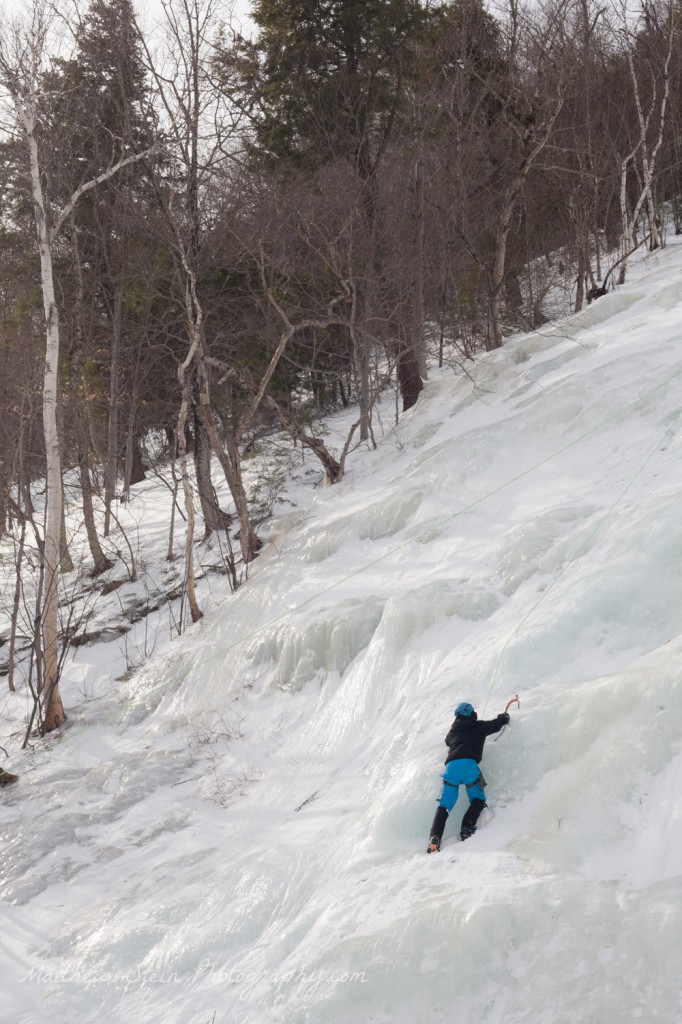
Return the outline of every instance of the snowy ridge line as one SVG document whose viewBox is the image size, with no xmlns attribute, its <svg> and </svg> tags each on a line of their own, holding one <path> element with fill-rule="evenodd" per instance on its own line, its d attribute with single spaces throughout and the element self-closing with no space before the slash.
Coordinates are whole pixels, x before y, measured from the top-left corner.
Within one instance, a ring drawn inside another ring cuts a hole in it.
<svg viewBox="0 0 682 1024">
<path fill-rule="evenodd" d="M 672 424 L 665 429 L 651 450 L 633 475 L 624 486 L 604 515 L 575 552 L 572 558 L 567 560 L 565 565 L 506 639 L 501 649 L 493 671 L 490 684 L 486 693 L 482 711 L 484 714 L 488 705 L 504 654 L 511 642 L 566 573 L 574 560 L 582 556 L 589 546 L 594 538 L 606 523 L 625 495 L 646 468 L 669 434 L 674 432 L 682 415 L 681 411 Z"/>
<path fill-rule="evenodd" d="M 420 529 L 418 533 L 374 558 L 292 607 L 202 659 L 192 661 L 191 665 L 154 686 L 145 692 L 146 697 L 169 688 L 172 683 L 180 682 L 198 668 L 211 662 L 257 636 L 267 629 L 285 620 L 374 566 L 417 542 L 422 541 L 435 529 L 439 529 L 480 505 L 489 499 L 604 429 L 623 415 L 645 402 L 682 375 L 682 366 L 664 380 L 624 406 L 589 430 L 456 511 Z M 77 729 L 67 731 L 60 742 L 80 736 L 94 726 L 115 720 L 115 708 Z M 632 479 L 595 529 L 594 534 L 598 531 L 631 485 L 644 469 L 661 443 L 659 438 L 655 447 Z M 506 641 L 495 668 L 494 679 L 501 663 L 502 654 L 515 635 L 564 573 L 561 573 Z M 9 771 L 17 770 L 43 752 L 36 750 L 29 753 L 21 763 L 13 762 L 4 770 Z M 668 427 L 664 433 L 664 438 L 672 428 Z M 486 697 L 486 706 L 490 695 L 490 689 Z"/>
</svg>

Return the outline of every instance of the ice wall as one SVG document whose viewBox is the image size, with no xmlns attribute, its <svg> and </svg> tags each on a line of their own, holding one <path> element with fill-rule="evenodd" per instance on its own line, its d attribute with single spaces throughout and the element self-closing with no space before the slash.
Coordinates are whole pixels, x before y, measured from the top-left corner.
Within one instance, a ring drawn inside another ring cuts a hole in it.
<svg viewBox="0 0 682 1024">
<path fill-rule="evenodd" d="M 66 738 L 3 805 L 3 924 L 17 950 L 8 997 L 13 1021 L 199 1024 L 330 1024 L 431 1021 L 465 1024 L 597 1024 L 607 1020 L 675 1023 L 682 1019 L 682 996 L 674 951 L 681 946 L 682 825 L 678 806 L 682 580 L 680 395 L 681 247 L 673 246 L 631 286 L 543 334 L 520 338 L 474 364 L 466 381 L 435 373 L 419 403 L 375 451 L 358 455 L 341 486 L 305 493 L 305 515 L 280 520 L 249 584 L 206 617 L 185 640 L 119 688 L 112 712 L 94 731 Z M 485 749 L 490 809 L 478 834 L 465 845 L 454 841 L 463 803 L 456 806 L 441 855 L 424 855 L 454 704 L 468 698 L 490 717 L 517 691 L 523 704 L 510 729 Z M 16 980 L 22 968 L 44 971 L 31 986 Z"/>
</svg>

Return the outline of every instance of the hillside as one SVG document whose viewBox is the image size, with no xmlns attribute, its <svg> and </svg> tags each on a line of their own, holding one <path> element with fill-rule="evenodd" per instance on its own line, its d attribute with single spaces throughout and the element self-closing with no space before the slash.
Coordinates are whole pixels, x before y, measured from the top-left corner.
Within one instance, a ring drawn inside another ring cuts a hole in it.
<svg viewBox="0 0 682 1024">
<path fill-rule="evenodd" d="M 377 450 L 357 453 L 338 487 L 314 487 L 309 464 L 298 468 L 250 581 L 232 597 L 216 575 L 203 582 L 204 620 L 172 642 L 166 607 L 121 638 L 78 648 L 65 673 L 63 694 L 70 720 L 61 737 L 22 756 L 16 750 L 25 694 L 2 695 L 3 736 L 21 782 L 0 795 L 4 1015 L 15 1024 L 213 1024 L 597 1024 L 639 1020 L 675 1024 L 682 1018 L 679 972 L 682 821 L 679 808 L 682 621 L 682 244 L 678 241 L 634 267 L 628 284 L 575 316 L 476 359 L 466 377 L 435 369 L 417 406 L 382 437 Z M 488 741 L 483 763 L 491 806 L 473 840 L 456 843 L 459 802 L 439 856 L 424 855 L 453 707 L 467 699 L 490 718 L 517 692 L 522 706 L 498 742 Z M 160 484 L 148 481 L 131 507 L 150 563 L 162 574 L 165 527 Z"/>
</svg>

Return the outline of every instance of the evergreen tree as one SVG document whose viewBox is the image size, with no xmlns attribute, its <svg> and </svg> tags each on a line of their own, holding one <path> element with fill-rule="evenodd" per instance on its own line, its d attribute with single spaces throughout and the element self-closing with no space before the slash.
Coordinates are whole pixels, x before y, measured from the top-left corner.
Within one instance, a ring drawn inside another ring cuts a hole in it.
<svg viewBox="0 0 682 1024">
<path fill-rule="evenodd" d="M 267 169 L 283 166 L 309 173 L 335 160 L 350 162 L 359 186 L 357 206 L 362 226 L 362 267 L 358 266 L 356 304 L 363 335 L 385 344 L 395 365 L 405 410 L 415 403 L 421 390 L 421 332 L 413 337 L 405 327 L 405 306 L 409 303 L 387 265 L 385 212 L 380 203 L 379 167 L 406 110 L 407 85 L 418 77 L 420 47 L 442 16 L 442 7 L 413 0 L 255 0 L 251 14 L 260 31 L 254 42 L 239 37 L 231 51 L 224 47 L 218 61 L 226 87 L 250 115 L 253 129 L 251 152 L 254 165 Z M 369 342 L 356 348 L 362 438 L 369 437 Z"/>
<path fill-rule="evenodd" d="M 374 171 L 383 145 L 391 133 L 406 79 L 413 73 L 419 44 L 439 16 L 440 8 L 423 6 L 418 0 L 255 0 L 251 16 L 260 30 L 255 42 L 239 37 L 232 52 L 224 48 L 219 62 L 225 71 L 237 72 L 229 81 L 252 113 L 254 132 L 253 151 L 266 161 L 281 160 L 308 167 L 318 166 L 335 156 L 352 156 L 364 180 Z"/>
</svg>

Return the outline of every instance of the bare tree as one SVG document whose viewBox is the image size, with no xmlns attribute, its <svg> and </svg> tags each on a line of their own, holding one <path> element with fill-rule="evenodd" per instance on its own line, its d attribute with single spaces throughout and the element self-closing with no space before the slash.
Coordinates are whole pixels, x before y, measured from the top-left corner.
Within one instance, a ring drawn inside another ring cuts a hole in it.
<svg viewBox="0 0 682 1024">
<path fill-rule="evenodd" d="M 24 21 L 15 20 L 3 26 L 0 36 L 0 86 L 10 98 L 16 115 L 15 129 L 26 147 L 37 242 L 40 257 L 41 281 L 46 333 L 45 368 L 43 388 L 43 421 L 47 466 L 47 500 L 44 551 L 44 590 L 40 619 L 44 668 L 42 679 L 41 731 L 52 731 L 63 722 L 65 715 L 59 689 L 59 661 L 58 584 L 61 555 L 60 546 L 63 512 L 60 436 L 58 426 L 58 376 L 60 336 L 53 264 L 53 247 L 60 229 L 67 222 L 81 197 L 125 167 L 147 155 L 141 153 L 124 155 L 100 174 L 77 187 L 61 210 L 53 210 L 45 189 L 41 156 L 42 132 L 41 110 L 44 99 L 43 82 L 48 43 L 53 26 L 54 16 L 52 7 L 42 0 L 34 0 L 29 17 Z"/>
<path fill-rule="evenodd" d="M 501 321 L 502 302 L 509 234 L 515 209 L 535 162 L 548 143 L 564 101 L 565 66 L 558 53 L 561 45 L 565 18 L 571 0 L 561 0 L 548 14 L 537 16 L 528 11 L 523 16 L 515 0 L 510 5 L 508 52 L 510 89 L 499 97 L 503 119 L 516 143 L 508 180 L 503 191 L 496 227 L 493 259 L 489 277 L 489 298 L 487 348 L 492 349 L 501 347 L 503 339 Z M 525 52 L 520 60 L 518 50 L 522 47 Z"/>
<path fill-rule="evenodd" d="M 220 438 L 211 396 L 211 376 L 204 304 L 200 279 L 202 244 L 210 218 L 210 198 L 213 179 L 234 134 L 234 125 L 210 73 L 215 49 L 213 34 L 218 34 L 218 15 L 228 16 L 219 0 L 169 0 L 164 6 L 167 51 L 156 59 L 146 46 L 147 59 L 163 111 L 173 155 L 169 179 L 162 182 L 157 176 L 157 189 L 169 228 L 171 245 L 181 283 L 190 361 L 183 360 L 179 371 L 182 387 L 189 372 L 196 373 L 200 423 L 222 468 L 234 502 L 240 527 L 239 539 L 243 563 L 248 564 L 262 546 L 251 521 L 241 468 L 241 458 L 236 440 L 225 430 L 224 444 Z"/>
<path fill-rule="evenodd" d="M 627 269 L 627 252 L 637 246 L 637 228 L 642 209 L 646 212 L 650 249 L 656 249 L 663 240 L 658 224 L 653 191 L 653 185 L 658 155 L 664 140 L 667 111 L 670 95 L 670 68 L 675 36 L 676 10 L 672 3 L 664 12 L 664 25 L 659 24 L 654 5 L 646 5 L 642 13 L 635 18 L 626 1 L 621 0 L 617 13 L 619 22 L 617 30 L 618 39 L 626 56 L 636 117 L 635 141 L 631 149 L 621 159 L 621 179 L 620 200 L 623 229 L 623 254 L 620 272 L 620 283 L 624 282 Z M 639 159 L 640 168 L 636 176 L 638 194 L 631 210 L 628 203 L 628 187 L 631 169 Z M 646 54 L 641 53 L 645 35 L 657 37 L 658 47 Z M 648 93 L 648 102 L 645 98 L 645 82 Z"/>
<path fill-rule="evenodd" d="M 84 356 L 85 306 L 83 274 L 77 229 L 72 216 L 70 226 L 71 246 L 74 270 L 76 277 L 76 298 L 73 335 L 70 354 L 71 368 L 71 390 L 73 398 L 83 513 L 87 539 L 93 561 L 93 575 L 99 575 L 112 567 L 113 563 L 105 554 L 102 548 L 96 528 L 90 472 L 89 454 L 90 444 L 85 413 L 85 402 L 81 401 L 80 390 L 85 388 Z"/>
</svg>

